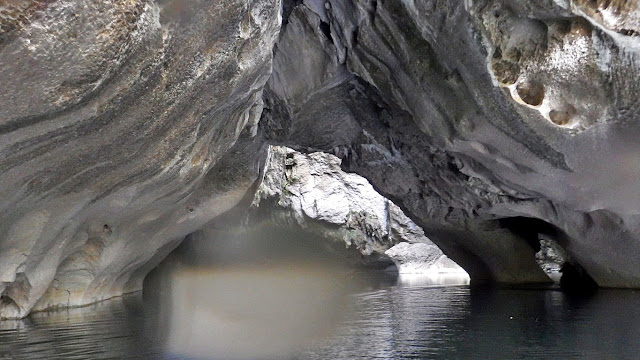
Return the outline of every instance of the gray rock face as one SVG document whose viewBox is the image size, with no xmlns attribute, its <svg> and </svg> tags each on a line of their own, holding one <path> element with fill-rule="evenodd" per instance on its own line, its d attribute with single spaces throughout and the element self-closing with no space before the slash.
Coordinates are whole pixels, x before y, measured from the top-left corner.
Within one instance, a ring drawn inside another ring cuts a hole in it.
<svg viewBox="0 0 640 360">
<path fill-rule="evenodd" d="M 540 236 L 551 240 L 567 252 L 567 262 L 602 286 L 640 287 L 640 215 L 638 123 L 640 80 L 638 1 L 482 0 L 454 1 L 409 0 L 243 1 L 131 1 L 30 0 L 0 3 L 0 232 L 0 317 L 22 317 L 33 309 L 85 304 L 139 288 L 144 273 L 186 235 L 253 194 L 262 156 L 263 140 L 307 152 L 324 151 L 340 157 L 342 169 L 366 177 L 376 190 L 397 204 L 450 258 L 464 267 L 475 281 L 491 280 L 509 283 L 549 281 L 536 262 Z M 231 150 L 244 128 L 248 137 Z"/>
<path fill-rule="evenodd" d="M 562 275 L 562 267 L 566 261 L 566 252 L 552 239 L 547 239 L 543 236 L 540 240 L 540 250 L 536 254 L 536 259 L 545 273 L 555 282 L 559 282 Z"/>
<path fill-rule="evenodd" d="M 366 177 L 376 189 L 399 205 L 447 255 L 468 270 L 474 280 L 490 279 L 512 283 L 548 281 L 534 259 L 539 248 L 538 233 L 550 237 L 568 252 L 568 261 L 583 268 L 601 286 L 636 287 L 640 285 L 638 215 L 637 166 L 628 166 L 638 156 L 637 93 L 639 85 L 638 41 L 634 29 L 637 3 L 557 1 L 444 1 L 328 1 L 321 8 L 309 0 L 293 9 L 281 34 L 274 60 L 274 72 L 266 86 L 263 122 L 272 141 L 308 149 L 331 152 L 343 159 L 342 168 Z"/>
<path fill-rule="evenodd" d="M 250 150 L 246 144 L 228 153 L 244 127 L 255 127 L 262 109 L 262 88 L 271 71 L 272 48 L 280 28 L 280 1 L 96 1 L 73 0 L 43 1 L 0 2 L 0 154 L 0 212 L 0 318 L 25 316 L 31 310 L 86 304 L 139 289 L 145 273 L 188 234 L 237 203 L 258 176 L 254 164 L 259 158 L 260 141 Z M 224 169 L 224 159 L 238 158 L 241 165 Z"/>
</svg>

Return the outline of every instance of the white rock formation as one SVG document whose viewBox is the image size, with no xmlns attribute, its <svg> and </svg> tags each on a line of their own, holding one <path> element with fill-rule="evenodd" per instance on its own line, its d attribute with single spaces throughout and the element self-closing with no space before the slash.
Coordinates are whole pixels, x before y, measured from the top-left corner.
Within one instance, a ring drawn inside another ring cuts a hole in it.
<svg viewBox="0 0 640 360">
<path fill-rule="evenodd" d="M 392 259 L 396 265 L 400 274 L 444 274 L 449 273 L 466 274 L 466 272 L 455 263 L 447 257 L 431 242 L 409 243 L 404 242 L 395 245 L 384 253 Z"/>
<path fill-rule="evenodd" d="M 263 180 L 257 192 L 253 204 L 253 221 L 257 220 L 257 213 L 283 224 L 294 223 L 304 229 L 318 233 L 335 242 L 344 242 L 346 247 L 354 247 L 364 256 L 375 254 L 379 256 L 386 255 L 396 263 L 400 272 L 466 272 L 443 254 L 405 214 L 394 203 L 377 193 L 367 180 L 358 175 L 346 173 L 340 168 L 341 160 L 331 154 L 319 153 L 302 154 L 286 147 L 271 146 L 269 152 Z"/>
</svg>

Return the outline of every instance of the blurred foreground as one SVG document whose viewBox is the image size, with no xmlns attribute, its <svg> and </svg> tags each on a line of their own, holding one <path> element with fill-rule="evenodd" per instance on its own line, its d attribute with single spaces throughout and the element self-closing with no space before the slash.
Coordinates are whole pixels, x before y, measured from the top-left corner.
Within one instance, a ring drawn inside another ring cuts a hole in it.
<svg viewBox="0 0 640 360">
<path fill-rule="evenodd" d="M 335 243 L 292 227 L 278 227 L 262 224 L 248 230 L 224 231 L 202 231 L 191 236 L 153 275 L 158 283 L 150 286 L 163 289 L 159 305 L 166 326 L 167 348 L 170 353 L 197 359 L 279 359 L 288 358 L 317 342 L 334 335 L 337 327 L 354 311 L 349 295 L 374 289 L 385 283 L 389 286 L 397 281 L 409 284 L 431 285 L 468 284 L 467 274 L 403 274 L 398 278 L 397 271 L 390 259 L 373 262 L 354 249 L 346 248 L 343 242 Z M 379 270 L 382 265 L 388 266 L 387 271 Z"/>
<path fill-rule="evenodd" d="M 201 232 L 192 236 L 151 275 L 145 286 L 164 290 L 158 296 L 161 322 L 165 325 L 167 349 L 170 353 L 196 359 L 282 359 L 302 350 L 314 341 L 330 335 L 340 320 L 346 317 L 349 310 L 348 295 L 369 283 L 356 258 L 346 261 L 350 256 L 359 257 L 357 252 L 349 253 L 344 249 L 293 229 L 258 226 L 250 230 Z"/>
<path fill-rule="evenodd" d="M 327 263 L 275 262 L 216 265 L 184 264 L 178 252 L 147 279 L 144 296 L 134 294 L 86 307 L 47 313 L 37 313 L 24 320 L 0 322 L 0 358 L 25 360 L 136 359 L 190 360 L 201 359 L 288 359 L 321 360 L 384 359 L 517 358 L 540 359 L 635 359 L 640 349 L 640 310 L 636 305 L 640 299 L 640 293 L 632 290 L 601 290 L 589 297 L 575 297 L 556 290 L 504 290 L 437 285 L 450 283 L 451 278 L 410 275 L 381 271 L 363 271 L 348 267 L 336 268 Z"/>
</svg>

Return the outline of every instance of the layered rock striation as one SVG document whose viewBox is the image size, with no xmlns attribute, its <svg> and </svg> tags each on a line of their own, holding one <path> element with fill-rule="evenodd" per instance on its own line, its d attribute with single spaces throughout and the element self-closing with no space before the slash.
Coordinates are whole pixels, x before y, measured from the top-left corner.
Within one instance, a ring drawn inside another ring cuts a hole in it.
<svg viewBox="0 0 640 360">
<path fill-rule="evenodd" d="M 86 304 L 140 289 L 145 273 L 188 234 L 237 203 L 258 177 L 261 142 L 249 149 L 251 141 L 236 143 L 244 128 L 250 136 L 262 110 L 262 88 L 270 74 L 273 47 L 280 28 L 280 1 L 133 1 L 35 0 L 0 3 L 0 192 L 0 318 L 22 317 L 33 310 Z"/>
</svg>

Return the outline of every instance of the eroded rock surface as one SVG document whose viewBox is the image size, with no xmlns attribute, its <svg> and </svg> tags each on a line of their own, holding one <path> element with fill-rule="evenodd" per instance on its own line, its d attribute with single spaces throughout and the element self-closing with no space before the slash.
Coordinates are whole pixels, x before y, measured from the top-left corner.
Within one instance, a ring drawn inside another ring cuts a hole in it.
<svg viewBox="0 0 640 360">
<path fill-rule="evenodd" d="M 2 155 L 0 162 L 0 318 L 25 316 L 29 311 L 58 306 L 82 305 L 139 289 L 146 272 L 188 234 L 237 203 L 258 176 L 258 170 L 247 176 L 260 156 L 261 141 L 239 157 L 238 169 L 247 164 L 248 170 L 220 170 L 225 158 L 236 156 L 230 151 L 244 127 L 255 127 L 262 109 L 262 87 L 270 74 L 272 49 L 280 28 L 280 1 L 90 1 L 78 0 L 38 1 L 0 2 L 0 151 Z"/>
<path fill-rule="evenodd" d="M 306 1 L 291 10 L 274 55 L 274 72 L 267 85 L 262 123 L 272 140 L 302 149 L 331 152 L 343 159 L 342 168 L 366 177 L 376 189 L 399 205 L 447 255 L 467 269 L 474 280 L 488 279 L 517 283 L 543 281 L 547 278 L 534 261 L 540 247 L 537 234 L 548 234 L 568 252 L 568 261 L 583 268 L 601 286 L 639 287 L 638 254 L 640 246 L 637 181 L 640 168 L 629 165 L 637 158 L 638 110 L 638 43 L 635 35 L 603 20 L 612 8 L 618 24 L 633 24 L 638 4 L 609 2 L 521 1 L 328 1 Z"/>
<path fill-rule="evenodd" d="M 395 245 L 384 253 L 393 259 L 398 269 L 399 274 L 420 274 L 424 275 L 431 274 L 455 274 L 466 275 L 466 272 L 455 263 L 447 257 L 432 243 L 421 242 L 415 243 L 402 242 Z"/>
</svg>

